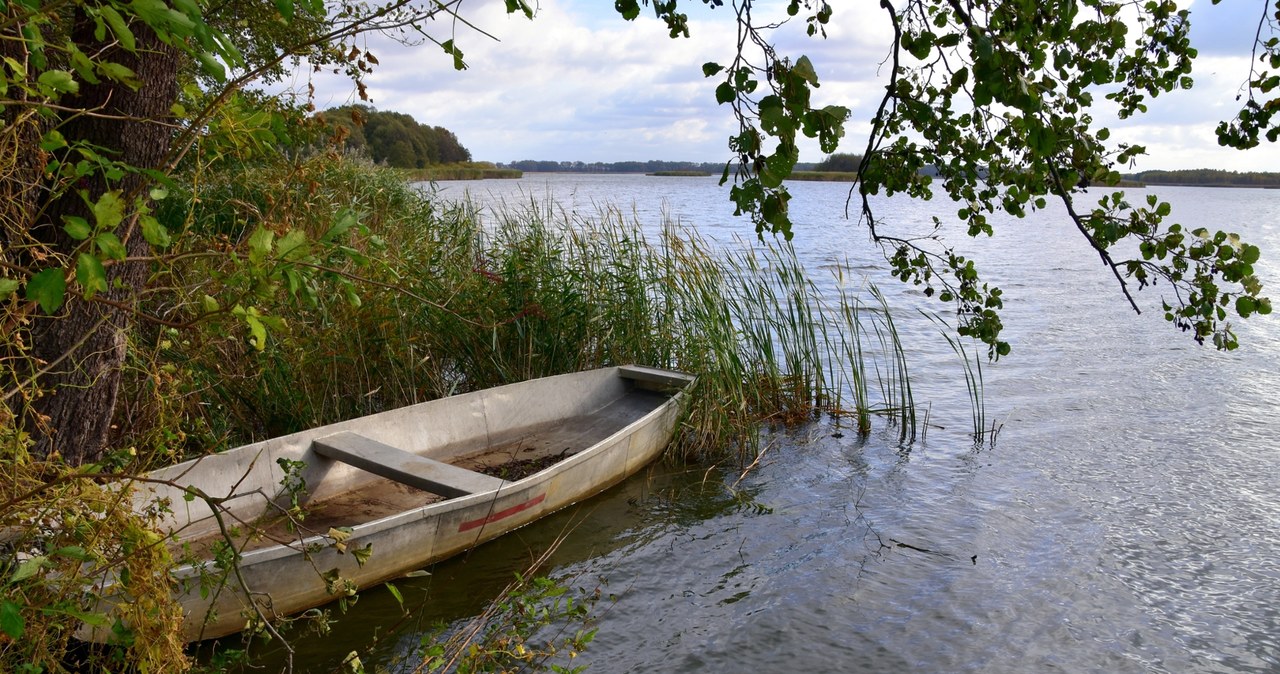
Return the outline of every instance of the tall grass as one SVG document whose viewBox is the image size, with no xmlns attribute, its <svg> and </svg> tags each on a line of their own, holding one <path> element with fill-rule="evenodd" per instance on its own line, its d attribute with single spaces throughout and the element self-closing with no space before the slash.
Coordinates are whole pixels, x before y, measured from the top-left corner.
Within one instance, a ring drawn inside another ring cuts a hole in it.
<svg viewBox="0 0 1280 674">
<path fill-rule="evenodd" d="M 326 224 L 340 209 L 356 209 L 368 230 L 352 246 L 368 252 L 368 262 L 313 290 L 308 301 L 285 299 L 261 308 L 264 313 L 289 317 L 262 352 L 254 352 L 234 330 L 210 328 L 194 338 L 138 340 L 139 361 L 149 364 L 133 382 L 144 388 L 160 362 L 180 369 L 181 393 L 151 400 L 181 407 L 181 414 L 140 414 L 138 418 L 185 418 L 188 449 L 206 449 L 284 433 L 433 398 L 551 374 L 631 362 L 691 371 L 699 376 L 678 448 L 685 457 L 717 460 L 736 453 L 749 461 L 760 423 L 791 423 L 827 412 L 856 418 L 857 431 L 867 433 L 878 415 L 897 425 L 902 442 L 914 438 L 916 423 L 905 357 L 884 297 L 870 287 L 871 306 L 843 285 L 836 297 L 824 296 L 787 243 L 733 241 L 719 245 L 670 220 L 650 235 L 637 219 L 610 205 L 588 215 L 566 212 L 553 203 L 533 201 L 484 210 L 471 203 L 442 203 L 384 171 L 330 158 L 292 169 L 287 185 L 269 177 L 210 186 L 201 199 L 181 200 L 190 227 L 225 237 L 243 236 L 246 223 L 268 211 Z M 220 271 L 205 265 L 174 271 L 177 294 L 212 292 Z M 356 277 L 357 304 L 344 289 Z"/>
<path fill-rule="evenodd" d="M 989 441 L 994 444 L 999 428 L 994 422 L 988 427 L 985 404 L 985 382 L 983 374 L 981 356 L 975 351 L 972 355 L 961 339 L 953 335 L 955 330 L 941 318 L 934 314 L 921 312 L 925 316 L 937 324 L 940 332 L 961 361 L 970 405 L 971 418 L 973 430 L 971 436 L 976 446 L 980 446 Z"/>
</svg>

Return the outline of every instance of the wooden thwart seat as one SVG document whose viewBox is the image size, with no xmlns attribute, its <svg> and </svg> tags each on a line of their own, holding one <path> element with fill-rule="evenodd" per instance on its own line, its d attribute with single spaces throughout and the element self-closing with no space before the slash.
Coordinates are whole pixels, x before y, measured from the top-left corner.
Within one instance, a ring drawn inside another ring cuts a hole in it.
<svg viewBox="0 0 1280 674">
<path fill-rule="evenodd" d="M 346 431 L 314 440 L 312 449 L 319 455 L 351 465 L 374 474 L 420 489 L 447 497 L 454 497 L 494 490 L 506 483 L 501 479 L 432 459 L 416 455 L 358 434 Z"/>
<path fill-rule="evenodd" d="M 618 367 L 619 376 L 639 382 L 645 382 L 663 387 L 681 389 L 687 386 L 694 378 L 686 374 L 639 365 L 628 365 Z"/>
</svg>

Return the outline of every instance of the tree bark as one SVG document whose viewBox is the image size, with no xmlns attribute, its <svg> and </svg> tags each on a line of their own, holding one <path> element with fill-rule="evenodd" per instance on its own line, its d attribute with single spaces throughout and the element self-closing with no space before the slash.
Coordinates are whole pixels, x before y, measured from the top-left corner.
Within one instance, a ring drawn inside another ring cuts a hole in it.
<svg viewBox="0 0 1280 674">
<path fill-rule="evenodd" d="M 47 457 L 57 453 L 73 464 L 97 458 L 107 446 L 127 349 L 130 314 L 129 310 L 69 293 L 64 307 L 55 315 L 34 317 L 28 330 L 38 367 L 50 369 L 36 383 L 43 394 L 34 401 L 36 454 Z M 94 22 L 81 15 L 72 30 L 72 39 L 88 53 L 106 47 L 105 59 L 130 67 L 143 83 L 137 92 L 105 78 L 98 85 L 83 84 L 77 96 L 62 103 L 85 113 L 69 118 L 60 129 L 68 141 L 80 140 L 108 150 L 112 158 L 136 168 L 159 169 L 169 152 L 173 129 L 166 124 L 177 93 L 178 51 L 162 43 L 150 29 L 136 22 L 132 27 L 136 39 L 137 53 L 94 42 Z M 55 251 L 67 254 L 78 244 L 63 231 L 64 216 L 79 216 L 95 222 L 85 200 L 76 190 L 49 199 L 39 222 L 31 222 L 33 235 Z M 134 305 L 150 274 L 147 262 L 116 262 L 107 267 L 108 291 L 98 296 L 127 307 Z M 120 189 L 128 200 L 144 192 L 148 180 L 143 176 L 131 172 L 112 184 L 102 175 L 92 175 L 81 184 L 91 204 L 109 189 Z M 132 209 L 126 208 L 126 218 L 116 231 L 130 258 L 147 255 L 150 247 L 140 233 Z"/>
</svg>

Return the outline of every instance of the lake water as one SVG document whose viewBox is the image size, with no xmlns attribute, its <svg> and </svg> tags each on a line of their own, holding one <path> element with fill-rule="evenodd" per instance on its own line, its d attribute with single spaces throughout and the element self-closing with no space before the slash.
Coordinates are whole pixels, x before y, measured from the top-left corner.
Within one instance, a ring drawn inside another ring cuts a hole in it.
<svg viewBox="0 0 1280 674">
<path fill-rule="evenodd" d="M 421 624 L 473 616 L 558 535 L 570 531 L 548 567 L 551 575 L 617 595 L 617 603 L 599 605 L 599 636 L 578 659 L 594 672 L 960 672 L 1278 672 L 1280 660 L 1280 324 L 1266 316 L 1237 325 L 1242 348 L 1229 354 L 1198 346 L 1162 320 L 1158 289 L 1140 292 L 1141 316 L 1129 309 L 1109 272 L 1056 210 L 996 223 L 996 238 L 972 243 L 957 232 L 951 241 L 974 253 L 987 280 L 1004 288 L 1010 356 L 985 367 L 987 416 L 1002 426 L 995 442 L 975 447 L 960 362 L 933 323 L 915 313 L 923 296 L 891 280 L 862 226 L 843 218 L 847 184 L 799 183 L 791 186 L 796 250 L 817 281 L 833 283 L 830 270 L 843 263 L 885 290 L 907 349 L 916 401 L 928 406 L 930 426 L 924 439 L 904 448 L 882 421 L 868 438 L 836 432 L 828 421 L 770 433 L 764 461 L 739 482 L 737 470 L 655 466 L 614 490 L 432 569 L 432 577 L 398 583 L 408 605 L 429 604 L 408 619 Z M 589 214 L 609 202 L 656 226 L 664 213 L 720 241 L 753 236 L 712 178 L 529 174 L 522 180 L 444 184 L 440 196 L 516 204 L 553 198 L 566 210 Z M 1258 276 L 1280 302 L 1280 191 L 1152 187 L 1184 224 L 1238 232 L 1264 249 Z M 299 642 L 299 669 L 333 669 L 344 654 L 403 619 L 388 593 L 375 589 L 338 623 L 331 637 Z M 889 225 L 925 227 L 932 215 L 954 219 L 954 206 L 886 198 L 876 206 Z M 371 669 L 412 652 L 419 635 L 412 629 L 381 641 L 363 660 Z"/>
</svg>

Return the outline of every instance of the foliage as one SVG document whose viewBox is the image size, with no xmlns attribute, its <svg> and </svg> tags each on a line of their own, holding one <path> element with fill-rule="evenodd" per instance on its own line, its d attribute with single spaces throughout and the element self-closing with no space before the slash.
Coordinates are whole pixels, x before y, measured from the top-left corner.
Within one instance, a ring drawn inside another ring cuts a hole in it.
<svg viewBox="0 0 1280 674">
<path fill-rule="evenodd" d="M 0 577 L 5 587 L 0 604 L 0 669 L 9 672 L 62 671 L 82 665 L 89 669 L 96 656 L 90 653 L 67 655 L 78 630 L 92 629 L 105 631 L 120 648 L 102 654 L 102 665 L 118 671 L 180 671 L 188 664 L 179 635 L 181 609 L 170 596 L 167 573 L 172 563 L 162 538 L 154 532 L 155 511 L 136 513 L 128 507 L 128 492 L 100 485 L 98 474 L 134 463 L 136 457 L 123 452 L 114 465 L 88 465 L 74 471 L 63 465 L 28 461 L 5 462 L 0 510 Z"/>
<path fill-rule="evenodd" d="M 16 423 L 39 456 L 59 452 L 73 463 L 94 457 L 110 443 L 109 428 L 130 321 L 139 319 L 176 328 L 232 318 L 260 344 L 279 319 L 263 315 L 255 305 L 273 293 L 294 293 L 311 284 L 330 256 L 356 252 L 342 242 L 352 221 L 339 217 L 330 228 L 308 234 L 266 217 L 280 212 L 260 207 L 250 220 L 232 223 L 227 238 L 200 249 L 210 240 L 189 235 L 183 215 L 163 206 L 177 179 L 200 178 L 206 169 L 233 170 L 237 163 L 313 141 L 296 108 L 277 99 L 239 94 L 248 83 L 277 78 L 297 59 L 350 74 L 364 95 L 363 78 L 378 58 L 356 44 L 363 33 L 383 32 L 400 41 L 433 40 L 454 55 L 456 67 L 464 67 L 456 44 L 431 38 L 429 29 L 437 17 L 451 17 L 457 3 L 282 0 L 264 5 L 234 1 L 212 7 L 198 0 L 110 2 L 34 0 L 0 6 L 5 19 L 0 25 L 0 89 L 5 95 L 0 107 L 0 184 L 5 198 L 0 206 L 0 297 L 3 313 L 4 421 Z M 208 296 L 151 314 L 139 309 L 149 278 L 182 259 L 228 255 L 238 261 L 225 297 Z M 434 151 L 466 156 L 449 133 Z M 508 9 L 533 14 L 525 3 L 513 0 Z"/>
<path fill-rule="evenodd" d="M 1272 308 L 1252 270 L 1259 250 L 1227 232 L 1190 233 L 1169 219 L 1171 207 L 1155 198 L 1134 204 L 1118 192 L 1089 195 L 1088 186 L 1117 184 L 1117 169 L 1145 151 L 1142 147 L 1110 142 L 1110 130 L 1094 120 L 1095 97 L 1111 102 L 1121 120 L 1146 111 L 1149 98 L 1192 85 L 1190 70 L 1196 51 L 1189 42 L 1190 14 L 1171 0 L 1137 4 L 1116 0 L 1053 0 L 1046 2 L 913 0 L 903 3 L 879 3 L 894 34 L 888 51 L 889 77 L 858 171 L 861 218 L 883 250 L 895 276 L 956 307 L 959 334 L 981 339 L 995 358 L 1010 351 L 1001 337 L 1002 291 L 983 282 L 974 263 L 942 241 L 943 221 L 917 237 L 888 234 L 871 205 L 875 194 L 931 198 L 937 190 L 960 205 L 957 215 L 970 236 L 994 234 L 988 216 L 1000 211 L 1020 218 L 1056 199 L 1065 205 L 1070 223 L 1098 253 L 1135 311 L 1141 311 L 1129 287 L 1163 286 L 1165 318 L 1200 342 L 1209 340 L 1223 350 L 1238 346 L 1229 318 L 1269 313 Z M 730 197 L 741 213 L 750 213 L 757 229 L 791 236 L 783 181 L 794 167 L 796 132 L 818 139 L 825 153 L 835 150 L 849 111 L 833 105 L 817 110 L 808 105 L 819 76 L 808 57 L 777 54 L 769 38 L 780 22 L 753 19 L 754 2 L 737 0 L 738 50 L 730 64 L 705 63 L 703 74 L 720 79 L 715 100 L 730 106 L 741 128 L 728 142 L 739 163 Z M 1280 133 L 1280 118 L 1272 119 L 1280 99 L 1256 100 L 1280 87 L 1280 75 L 1256 68 L 1247 86 L 1248 96 L 1236 121 L 1219 126 L 1219 141 L 1240 147 L 1257 145 L 1262 132 L 1273 142 Z M 1280 68 L 1280 44 L 1270 2 L 1265 2 L 1253 55 L 1267 68 Z M 824 0 L 789 0 L 786 14 L 804 20 L 808 35 L 823 38 L 834 8 Z M 688 18 L 674 1 L 646 3 L 668 25 L 672 37 L 688 36 Z M 615 4 L 625 19 L 638 17 L 641 3 L 631 0 Z M 712 9 L 723 5 L 719 0 L 703 0 Z M 1097 198 L 1092 208 L 1080 202 Z"/>
<path fill-rule="evenodd" d="M 1276 142 L 1280 137 L 1280 117 L 1276 114 L 1280 107 L 1280 95 L 1275 95 L 1280 85 L 1280 0 L 1268 0 L 1259 3 L 1260 13 L 1255 40 L 1251 52 L 1252 61 L 1248 80 L 1245 88 L 1247 96 L 1235 118 L 1220 123 L 1216 130 L 1220 144 L 1241 149 L 1256 148 L 1264 137 L 1268 142 Z M 1222 0 L 1213 0 L 1215 6 Z"/>
<path fill-rule="evenodd" d="M 377 110 L 363 105 L 351 105 L 329 109 L 317 116 L 333 130 L 338 145 L 352 151 L 362 152 L 374 161 L 398 168 L 421 169 L 431 165 L 470 162 L 471 154 L 448 129 L 421 124 L 408 114 Z"/>
</svg>

